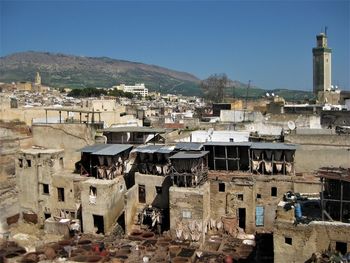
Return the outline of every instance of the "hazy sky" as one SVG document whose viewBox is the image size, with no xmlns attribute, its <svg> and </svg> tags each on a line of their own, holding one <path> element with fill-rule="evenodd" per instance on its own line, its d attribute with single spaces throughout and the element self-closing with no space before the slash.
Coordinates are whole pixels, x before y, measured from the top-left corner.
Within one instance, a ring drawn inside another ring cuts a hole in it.
<svg viewBox="0 0 350 263">
<path fill-rule="evenodd" d="M 333 50 L 333 83 L 350 90 L 350 1 L 324 1 L 320 0 L 298 1 L 141 1 L 17 1 L 13 0 L 9 1 L 0 0 L 0 28 L 1 34 L 0 55 L 4 56 L 15 52 L 31 50 L 57 52 L 86 56 L 104 56 L 153 64 L 191 73 L 202 79 L 214 73 L 226 73 L 230 78 L 246 82 L 251 79 L 254 85 L 267 89 L 284 88 L 312 90 L 312 49 L 315 45 L 315 37 L 324 27 L 328 26 L 329 45 Z"/>
</svg>

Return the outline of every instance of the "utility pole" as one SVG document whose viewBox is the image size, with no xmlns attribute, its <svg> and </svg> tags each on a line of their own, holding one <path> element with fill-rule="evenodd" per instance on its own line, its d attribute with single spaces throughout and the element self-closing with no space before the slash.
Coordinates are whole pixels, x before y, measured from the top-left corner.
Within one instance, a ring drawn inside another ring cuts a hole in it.
<svg viewBox="0 0 350 263">
<path fill-rule="evenodd" d="M 244 111 L 243 122 L 245 122 L 245 118 L 247 107 L 247 102 L 249 93 L 250 83 L 251 85 L 251 80 L 248 81 L 248 86 L 246 90 L 246 95 L 245 100 Z"/>
</svg>

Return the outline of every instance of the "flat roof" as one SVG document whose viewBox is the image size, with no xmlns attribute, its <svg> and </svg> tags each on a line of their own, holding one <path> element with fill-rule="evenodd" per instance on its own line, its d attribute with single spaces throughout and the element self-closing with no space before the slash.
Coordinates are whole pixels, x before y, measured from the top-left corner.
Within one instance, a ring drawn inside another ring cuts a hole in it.
<svg viewBox="0 0 350 263">
<path fill-rule="evenodd" d="M 179 152 L 170 157 L 170 159 L 196 159 L 201 158 L 205 156 L 210 152 L 208 151 L 187 151 L 185 152 Z"/>
<path fill-rule="evenodd" d="M 27 149 L 22 149 L 21 148 L 20 153 L 29 154 L 37 155 L 38 154 L 46 154 L 59 153 L 64 152 L 64 149 L 57 149 L 37 148 L 29 148 Z"/>
<path fill-rule="evenodd" d="M 84 110 L 72 108 L 62 107 L 54 107 L 56 108 L 51 107 L 49 108 L 44 108 L 44 110 L 49 111 L 60 111 L 71 112 L 88 113 L 99 113 L 97 114 L 101 113 L 100 111 L 96 111 Z"/>
<path fill-rule="evenodd" d="M 132 152 L 145 153 L 170 153 L 175 150 L 175 146 L 156 145 L 142 145 L 133 149 Z"/>
<path fill-rule="evenodd" d="M 116 155 L 120 153 L 130 149 L 133 148 L 133 145 L 127 144 L 94 144 L 96 145 L 87 146 L 79 150 L 81 152 L 86 153 L 90 153 L 93 155 L 102 155 L 111 156 Z"/>
<path fill-rule="evenodd" d="M 124 127 L 115 127 L 104 129 L 103 132 L 128 132 L 153 133 L 165 133 L 165 129 L 158 128 L 144 127 L 130 127 L 126 126 Z"/>
<path fill-rule="evenodd" d="M 203 144 L 202 143 L 192 142 L 178 142 L 180 143 L 176 143 L 175 149 L 185 151 L 198 151 L 202 149 L 203 148 Z"/>
<path fill-rule="evenodd" d="M 251 149 L 266 149 L 283 150 L 296 150 L 296 148 L 297 146 L 293 144 L 277 143 L 259 142 L 255 142 L 251 144 Z"/>
</svg>

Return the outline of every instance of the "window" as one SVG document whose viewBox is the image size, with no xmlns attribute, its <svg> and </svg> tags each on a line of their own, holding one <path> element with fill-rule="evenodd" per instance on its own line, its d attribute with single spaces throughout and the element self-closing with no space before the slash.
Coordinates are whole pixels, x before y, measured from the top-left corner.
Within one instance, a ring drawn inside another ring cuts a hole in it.
<svg viewBox="0 0 350 263">
<path fill-rule="evenodd" d="M 219 183 L 219 192 L 225 192 L 225 183 Z"/>
<path fill-rule="evenodd" d="M 63 166 L 63 158 L 62 156 L 59 160 L 59 163 L 62 168 Z"/>
<path fill-rule="evenodd" d="M 230 143 L 231 142 L 234 142 L 234 138 L 229 138 Z"/>
<path fill-rule="evenodd" d="M 257 194 L 256 197 L 258 199 L 262 198 L 261 197 L 261 194 Z"/>
<path fill-rule="evenodd" d="M 158 194 L 162 194 L 162 188 L 163 187 L 159 186 L 154 187 L 156 188 L 156 193 Z"/>
<path fill-rule="evenodd" d="M 120 192 L 123 191 L 124 188 L 122 183 L 119 187 Z"/>
<path fill-rule="evenodd" d="M 64 188 L 57 188 L 58 196 L 58 201 L 60 202 L 64 202 L 65 199 L 64 194 Z"/>
<path fill-rule="evenodd" d="M 347 252 L 347 243 L 341 242 L 336 242 L 336 247 L 335 249 L 343 255 L 345 255 Z"/>
<path fill-rule="evenodd" d="M 47 184 L 43 184 L 43 194 L 49 194 L 49 185 Z"/>
<path fill-rule="evenodd" d="M 97 188 L 93 186 L 90 186 L 90 194 L 89 192 L 90 196 L 96 196 L 97 194 Z"/>
<path fill-rule="evenodd" d="M 45 220 L 51 217 L 51 213 L 44 213 L 44 216 Z"/>
<path fill-rule="evenodd" d="M 243 201 L 243 194 L 237 194 L 237 199 L 241 201 Z"/>
<path fill-rule="evenodd" d="M 291 245 L 292 245 L 292 238 L 288 237 L 285 237 L 285 243 Z"/>
<path fill-rule="evenodd" d="M 276 197 L 277 195 L 277 188 L 275 187 L 271 187 L 271 196 Z"/>
<path fill-rule="evenodd" d="M 18 159 L 18 164 L 21 169 L 23 166 L 23 159 Z"/>
<path fill-rule="evenodd" d="M 27 159 L 27 163 L 28 167 L 31 167 L 31 160 Z"/>
<path fill-rule="evenodd" d="M 257 227 L 262 226 L 264 226 L 264 207 L 262 206 L 256 206 L 256 210 L 255 215 L 256 225 Z"/>
<path fill-rule="evenodd" d="M 182 211 L 182 218 L 191 219 L 192 218 L 192 214 L 191 211 Z"/>
</svg>

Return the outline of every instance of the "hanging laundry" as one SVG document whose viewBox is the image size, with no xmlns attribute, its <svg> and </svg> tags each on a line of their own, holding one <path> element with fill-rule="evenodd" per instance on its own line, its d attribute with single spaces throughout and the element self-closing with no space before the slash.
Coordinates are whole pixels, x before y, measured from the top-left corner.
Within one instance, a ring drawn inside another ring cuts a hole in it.
<svg viewBox="0 0 350 263">
<path fill-rule="evenodd" d="M 267 173 L 271 173 L 272 171 L 273 165 L 272 167 L 272 162 L 268 161 L 266 161 L 264 162 L 265 166 L 265 170 Z"/>
</svg>

